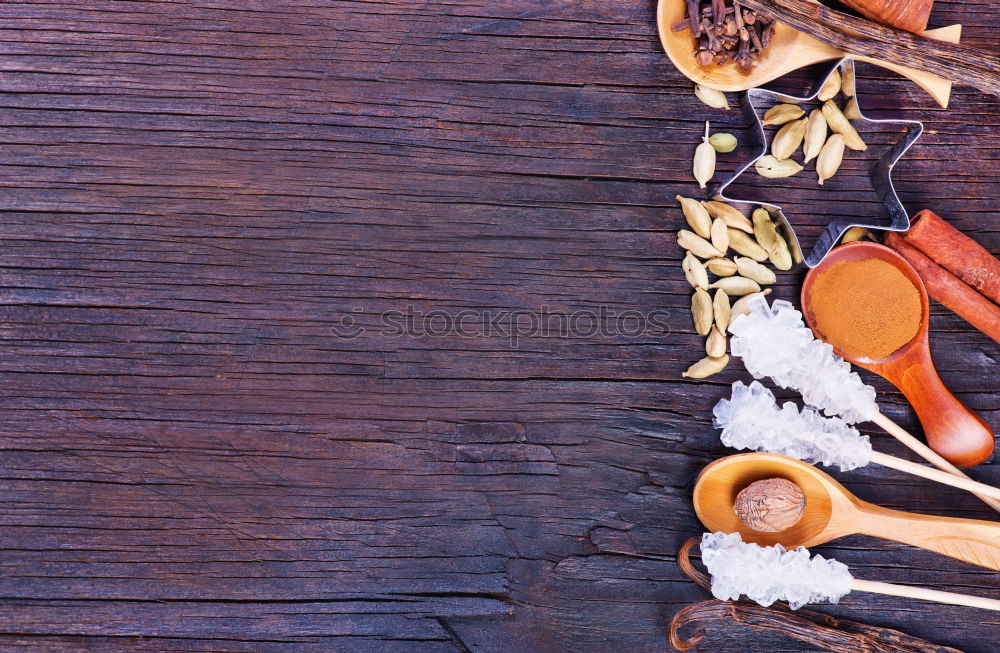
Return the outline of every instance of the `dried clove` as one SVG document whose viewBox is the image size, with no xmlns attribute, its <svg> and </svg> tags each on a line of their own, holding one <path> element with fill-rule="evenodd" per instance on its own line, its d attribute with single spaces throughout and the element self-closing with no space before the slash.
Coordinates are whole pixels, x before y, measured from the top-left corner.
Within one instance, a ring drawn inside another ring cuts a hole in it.
<svg viewBox="0 0 1000 653">
<path fill-rule="evenodd" d="M 685 20 L 673 26 L 674 31 L 689 29 L 697 40 L 695 58 L 699 65 L 706 66 L 712 64 L 721 65 L 733 62 L 742 70 L 748 70 L 768 46 L 774 27 L 774 20 L 758 14 L 753 10 L 742 7 L 733 0 L 686 0 L 687 14 Z"/>
</svg>

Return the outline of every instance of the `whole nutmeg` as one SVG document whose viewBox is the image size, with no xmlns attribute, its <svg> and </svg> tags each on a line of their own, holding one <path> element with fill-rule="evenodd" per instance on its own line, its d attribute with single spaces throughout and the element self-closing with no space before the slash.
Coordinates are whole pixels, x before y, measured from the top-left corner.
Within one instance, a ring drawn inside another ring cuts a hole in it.
<svg viewBox="0 0 1000 653">
<path fill-rule="evenodd" d="M 797 485 L 783 478 L 771 478 L 754 482 L 739 492 L 734 505 L 734 509 L 741 522 L 751 529 L 761 532 L 778 532 L 790 528 L 800 520 L 806 507 L 806 497 Z"/>
</svg>

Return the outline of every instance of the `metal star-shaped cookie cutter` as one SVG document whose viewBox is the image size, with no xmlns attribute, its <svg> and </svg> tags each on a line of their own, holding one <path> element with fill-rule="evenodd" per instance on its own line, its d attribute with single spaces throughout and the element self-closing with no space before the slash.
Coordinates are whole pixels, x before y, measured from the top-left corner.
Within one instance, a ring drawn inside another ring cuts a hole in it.
<svg viewBox="0 0 1000 653">
<path fill-rule="evenodd" d="M 758 88 L 749 89 L 741 100 L 741 109 L 756 128 L 751 130 L 753 140 L 751 144 L 757 155 L 736 170 L 730 178 L 720 185 L 716 194 L 723 201 L 764 207 L 777 218 L 784 231 L 796 262 L 803 260 L 808 267 L 816 267 L 849 228 L 857 226 L 892 231 L 906 231 L 909 227 L 909 217 L 895 190 L 891 176 L 892 169 L 905 152 L 912 146 L 923 132 L 923 123 L 911 120 L 875 120 L 867 118 L 859 111 L 861 118 L 852 122 L 866 124 L 888 124 L 905 126 L 905 131 L 899 140 L 889 147 L 873 165 L 869 173 L 874 191 L 885 211 L 878 219 L 864 220 L 857 217 L 839 219 L 828 223 L 808 254 L 803 258 L 799 239 L 780 206 L 767 202 L 742 200 L 725 196 L 726 189 L 768 152 L 768 144 L 758 106 L 768 107 L 781 102 L 801 103 L 815 100 L 827 79 L 841 69 L 853 79 L 854 60 L 848 57 L 838 61 L 821 80 L 813 94 L 806 97 L 798 97 Z M 856 97 L 856 83 L 851 95 Z"/>
</svg>

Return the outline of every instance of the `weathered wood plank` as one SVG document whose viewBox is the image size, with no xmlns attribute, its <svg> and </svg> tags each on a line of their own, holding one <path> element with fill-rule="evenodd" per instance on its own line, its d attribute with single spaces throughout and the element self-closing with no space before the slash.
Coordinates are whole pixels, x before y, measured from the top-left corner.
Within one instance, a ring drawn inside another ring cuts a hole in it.
<svg viewBox="0 0 1000 653">
<path fill-rule="evenodd" d="M 699 528 L 688 498 L 696 471 L 725 451 L 710 428 L 710 407 L 743 372 L 739 364 L 705 383 L 679 379 L 699 352 L 673 235 L 681 220 L 672 197 L 698 193 L 688 168 L 703 120 L 741 134 L 741 117 L 704 108 L 658 48 L 651 1 L 303 2 L 69 2 L 0 2 L 0 374 L 0 497 L 4 572 L 0 577 L 0 649 L 15 651 L 664 651 L 666 622 L 677 609 L 704 596 L 677 571 L 672 555 Z M 1000 253 L 995 198 L 1000 187 L 1000 126 L 995 99 L 960 87 L 946 111 L 892 73 L 862 65 L 860 87 L 866 114 L 926 120 L 928 131 L 899 167 L 895 183 L 908 208 L 931 208 Z M 986 594 L 997 589 L 995 575 L 906 547 L 855 536 L 824 547 L 865 577 Z M 971 651 L 987 651 L 1000 633 L 995 617 L 971 611 L 854 595 L 830 610 Z M 996 345 L 939 306 L 933 308 L 934 356 L 947 383 L 994 426 L 1000 425 Z M 880 469 L 837 475 L 861 497 L 892 507 L 990 519 L 993 513 L 965 495 Z M 806 238 L 832 216 L 867 210 L 864 162 L 851 158 L 830 194 L 801 179 L 771 186 Z M 995 52 L 1000 45 L 992 2 L 938 0 L 932 24 L 965 23 L 964 41 Z M 796 641 L 713 627 L 704 649 L 802 651 Z M 603 311 L 603 332 L 581 324 L 571 333 L 525 331 L 534 314 Z M 384 313 L 420 312 L 423 336 L 385 333 Z M 898 392 L 876 379 L 888 414 L 914 430 L 917 422 Z M 782 275 L 774 295 L 794 301 L 802 272 Z M 432 332 L 464 310 L 469 334 Z M 643 316 L 643 333 L 630 332 L 617 319 L 631 311 Z M 366 331 L 353 339 L 337 335 L 345 315 Z M 972 471 L 977 478 L 1000 483 L 996 462 Z M 872 432 L 882 450 L 906 455 L 893 440 Z M 720 158 L 720 172 L 736 168 L 736 154 Z"/>
</svg>

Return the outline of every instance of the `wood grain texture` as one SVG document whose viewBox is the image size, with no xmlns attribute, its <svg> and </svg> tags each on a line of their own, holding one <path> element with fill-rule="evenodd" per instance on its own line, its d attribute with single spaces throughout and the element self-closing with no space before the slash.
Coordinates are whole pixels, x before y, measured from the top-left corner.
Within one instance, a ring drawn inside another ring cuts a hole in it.
<svg viewBox="0 0 1000 653">
<path fill-rule="evenodd" d="M 650 0 L 342 1 L 58 1 L 0 2 L 0 375 L 0 547 L 0 651 L 359 651 L 364 652 L 663 651 L 670 615 L 707 595 L 679 572 L 672 555 L 699 527 L 689 501 L 696 471 L 724 452 L 710 426 L 710 408 L 744 372 L 738 362 L 706 383 L 680 379 L 702 347 L 687 316 L 688 293 L 672 236 L 683 220 L 671 198 L 698 192 L 688 170 L 702 120 L 740 134 L 739 117 L 702 106 L 659 49 Z M 959 87 L 947 112 L 891 73 L 861 65 L 858 83 L 867 114 L 925 119 L 929 131 L 897 168 L 896 184 L 907 208 L 933 210 L 999 253 L 996 198 L 1000 189 L 1000 119 L 995 98 Z M 396 337 L 380 333 L 380 314 L 413 311 L 669 311 L 667 335 L 534 335 L 512 341 L 503 335 Z M 866 578 L 989 595 L 998 591 L 996 574 L 901 545 L 853 536 L 822 547 Z M 823 611 L 897 629 L 967 651 L 990 651 L 1000 632 L 996 617 L 978 611 L 857 595 Z M 998 345 L 934 304 L 931 351 L 946 383 L 996 429 L 1000 424 Z M 863 499 L 912 511 L 991 519 L 990 510 L 963 493 L 880 468 L 836 475 Z M 852 162 L 821 192 L 805 180 L 781 180 L 772 188 L 807 241 L 826 218 L 870 203 L 861 162 Z M 931 27 L 962 21 L 966 43 L 995 53 L 1000 47 L 995 6 L 985 0 L 937 1 Z M 713 627 L 701 646 L 708 651 L 808 651 L 792 638 Z M 890 417 L 915 430 L 914 415 L 892 387 L 871 375 Z M 794 300 L 802 272 L 781 275 L 774 296 Z M 347 314 L 367 331 L 353 340 L 331 332 Z M 1000 483 L 995 463 L 971 470 L 977 480 Z M 907 456 L 889 437 L 872 433 L 883 451 Z M 737 166 L 740 151 L 720 159 L 720 174 Z"/>
</svg>

